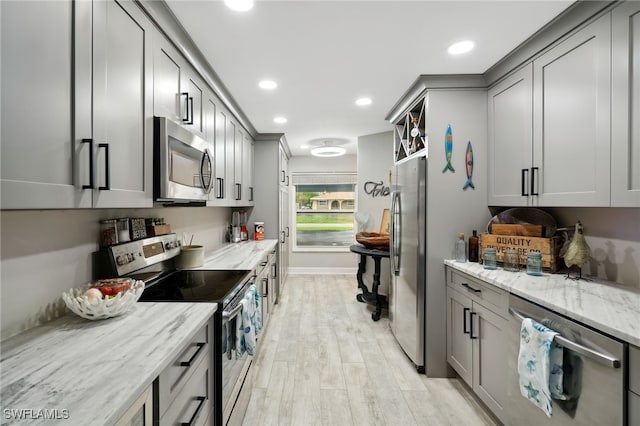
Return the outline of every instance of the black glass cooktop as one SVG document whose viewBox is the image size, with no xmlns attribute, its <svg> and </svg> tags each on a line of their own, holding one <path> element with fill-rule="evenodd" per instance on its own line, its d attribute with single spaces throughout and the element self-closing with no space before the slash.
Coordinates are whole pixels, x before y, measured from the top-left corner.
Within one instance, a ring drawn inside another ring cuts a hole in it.
<svg viewBox="0 0 640 426">
<path fill-rule="evenodd" d="M 181 270 L 155 281 L 148 283 L 139 301 L 184 301 L 195 302 L 202 301 L 222 303 L 240 286 L 248 280 L 250 271 L 246 270 Z"/>
</svg>

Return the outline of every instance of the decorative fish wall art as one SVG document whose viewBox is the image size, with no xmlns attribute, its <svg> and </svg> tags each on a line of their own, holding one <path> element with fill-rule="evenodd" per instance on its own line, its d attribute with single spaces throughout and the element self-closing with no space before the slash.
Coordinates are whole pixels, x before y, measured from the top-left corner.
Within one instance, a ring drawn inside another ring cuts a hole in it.
<svg viewBox="0 0 640 426">
<path fill-rule="evenodd" d="M 473 165 L 474 162 L 473 157 L 473 151 L 472 146 L 470 141 L 468 141 L 465 157 L 466 171 L 467 180 L 462 189 L 465 190 L 469 187 L 476 189 L 472 181 Z"/>
<path fill-rule="evenodd" d="M 451 163 L 453 143 L 451 126 L 450 123 L 447 127 L 445 135 L 445 153 L 447 162 L 442 172 L 443 174 L 448 170 L 455 173 L 455 169 L 453 167 Z"/>
</svg>

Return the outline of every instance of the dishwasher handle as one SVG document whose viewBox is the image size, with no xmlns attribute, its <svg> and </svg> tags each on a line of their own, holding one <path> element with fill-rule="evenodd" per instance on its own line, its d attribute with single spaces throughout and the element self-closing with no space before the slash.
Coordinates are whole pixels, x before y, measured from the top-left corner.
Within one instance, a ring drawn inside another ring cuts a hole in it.
<svg viewBox="0 0 640 426">
<path fill-rule="evenodd" d="M 553 338 L 557 343 L 567 349 L 577 353 L 606 366 L 616 369 L 621 367 L 621 361 L 617 358 L 609 354 L 603 353 L 574 342 L 558 334 Z M 512 316 L 521 321 L 526 319 L 525 315 L 509 307 L 509 312 Z"/>
</svg>

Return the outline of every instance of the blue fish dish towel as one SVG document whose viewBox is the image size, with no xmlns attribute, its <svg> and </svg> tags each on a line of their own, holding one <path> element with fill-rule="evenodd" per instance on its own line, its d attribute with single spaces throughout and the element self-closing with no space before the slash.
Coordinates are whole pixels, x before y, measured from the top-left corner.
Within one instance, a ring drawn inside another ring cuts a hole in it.
<svg viewBox="0 0 640 426">
<path fill-rule="evenodd" d="M 552 414 L 552 399 L 565 399 L 563 392 L 563 348 L 554 341 L 554 337 L 560 334 L 530 319 L 526 318 L 522 322 L 520 336 L 520 347 L 518 359 L 519 386 L 522 395 L 545 412 L 549 418 Z"/>
</svg>

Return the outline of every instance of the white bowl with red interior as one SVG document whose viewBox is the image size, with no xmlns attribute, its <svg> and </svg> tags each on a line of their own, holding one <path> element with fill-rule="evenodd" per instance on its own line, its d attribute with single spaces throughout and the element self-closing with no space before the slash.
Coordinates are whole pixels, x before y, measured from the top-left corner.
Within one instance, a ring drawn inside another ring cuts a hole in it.
<svg viewBox="0 0 640 426">
<path fill-rule="evenodd" d="M 132 309 L 144 290 L 145 286 L 144 282 L 125 278 L 110 279 L 100 280 L 81 288 L 73 288 L 62 294 L 62 298 L 69 309 L 80 317 L 92 320 L 105 319 L 121 315 L 126 313 Z"/>
</svg>

